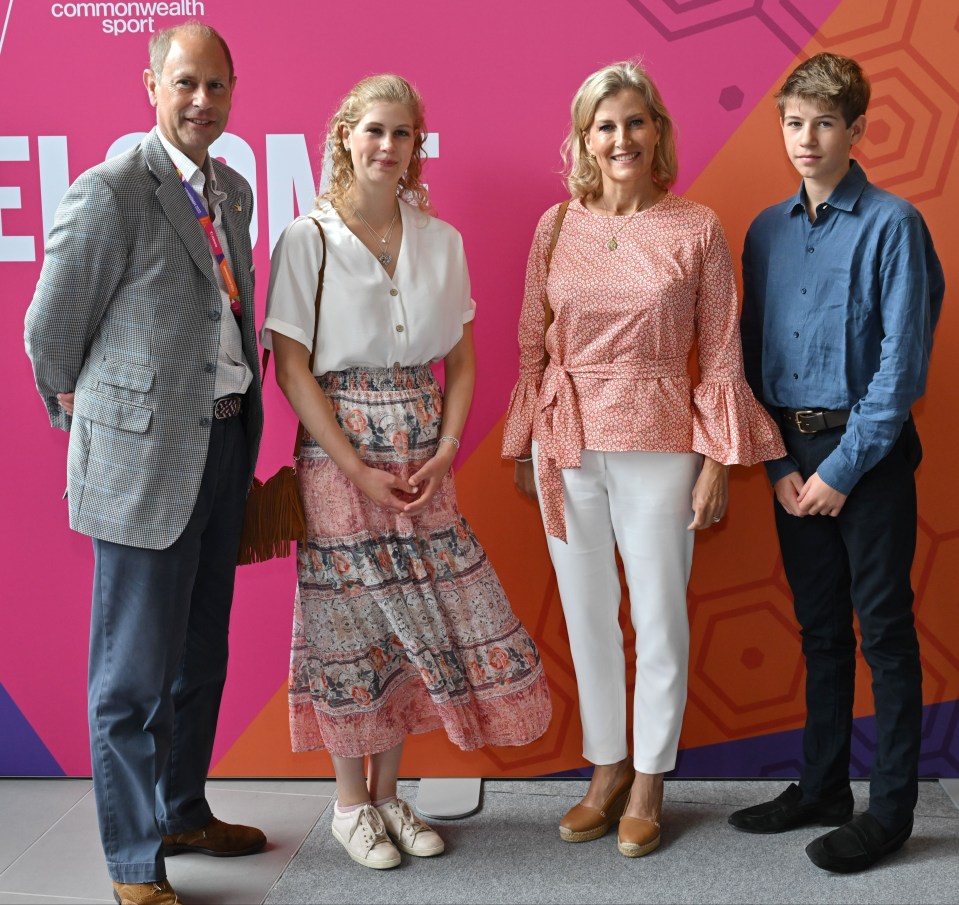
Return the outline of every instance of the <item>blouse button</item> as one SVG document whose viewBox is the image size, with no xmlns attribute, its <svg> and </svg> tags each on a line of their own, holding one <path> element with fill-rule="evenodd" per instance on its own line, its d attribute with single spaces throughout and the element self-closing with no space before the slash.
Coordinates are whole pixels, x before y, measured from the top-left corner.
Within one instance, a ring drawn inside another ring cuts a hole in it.
<svg viewBox="0 0 959 905">
<path fill-rule="evenodd" d="M 404 331 L 404 327 L 402 324 L 398 324 L 395 328 L 396 332 L 401 333 Z"/>
<path fill-rule="evenodd" d="M 800 292 L 805 295 L 807 291 L 806 288 L 801 288 Z"/>
<path fill-rule="evenodd" d="M 399 291 L 395 288 L 391 288 L 390 291 L 390 295 L 393 296 L 397 296 Z"/>
</svg>

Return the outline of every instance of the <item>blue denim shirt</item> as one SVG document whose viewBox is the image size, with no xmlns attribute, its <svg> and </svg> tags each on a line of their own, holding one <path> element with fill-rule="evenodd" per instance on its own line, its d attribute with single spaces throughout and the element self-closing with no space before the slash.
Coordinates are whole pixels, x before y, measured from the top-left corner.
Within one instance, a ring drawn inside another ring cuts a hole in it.
<svg viewBox="0 0 959 905">
<path fill-rule="evenodd" d="M 777 423 L 782 426 L 781 408 L 816 408 L 852 410 L 841 442 L 817 470 L 821 479 L 835 490 L 848 495 L 860 478 L 887 454 L 898 437 L 912 405 L 924 392 L 933 335 L 944 296 L 944 274 L 923 218 L 910 203 L 871 184 L 857 161 L 851 161 L 848 173 L 818 210 L 813 224 L 806 215 L 804 186 L 791 198 L 760 213 L 747 233 L 743 255 L 744 294 L 741 327 L 746 377 L 756 397 L 764 403 Z M 772 483 L 798 468 L 789 456 L 765 464 Z"/>
</svg>

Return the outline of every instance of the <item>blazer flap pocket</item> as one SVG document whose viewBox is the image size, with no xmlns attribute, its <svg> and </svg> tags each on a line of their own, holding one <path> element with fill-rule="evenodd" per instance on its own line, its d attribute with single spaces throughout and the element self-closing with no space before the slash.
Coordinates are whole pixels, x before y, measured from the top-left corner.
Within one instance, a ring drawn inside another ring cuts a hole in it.
<svg viewBox="0 0 959 905">
<path fill-rule="evenodd" d="M 130 361 L 105 358 L 101 364 L 99 371 L 99 379 L 104 383 L 142 393 L 149 392 L 154 382 L 155 372 L 153 368 Z"/>
<path fill-rule="evenodd" d="M 138 433 L 145 433 L 150 425 L 153 413 L 151 409 L 128 402 L 109 397 L 95 391 L 88 391 L 77 394 L 75 401 L 74 415 L 110 427 Z"/>
</svg>

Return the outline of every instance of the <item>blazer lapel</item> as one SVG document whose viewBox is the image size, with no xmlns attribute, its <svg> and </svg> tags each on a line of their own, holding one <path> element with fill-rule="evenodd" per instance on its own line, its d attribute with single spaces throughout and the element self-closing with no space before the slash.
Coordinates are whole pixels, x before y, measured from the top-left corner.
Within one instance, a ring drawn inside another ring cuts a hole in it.
<svg viewBox="0 0 959 905">
<path fill-rule="evenodd" d="M 160 183 L 156 191 L 156 197 L 168 219 L 201 272 L 218 288 L 208 241 L 194 214 L 185 190 L 173 164 L 154 131 L 148 135 L 143 144 L 146 162 Z"/>
<path fill-rule="evenodd" d="M 253 295 L 246 263 L 248 257 L 245 251 L 249 242 L 249 228 L 246 214 L 235 205 L 239 205 L 239 196 L 232 185 L 219 171 L 216 175 L 218 187 L 228 195 L 219 208 L 219 210 L 229 249 L 235 279 L 240 290 L 241 300 L 244 315 L 253 313 Z M 213 164 L 215 171 L 218 163 L 214 161 Z"/>
<path fill-rule="evenodd" d="M 243 347 L 248 363 L 255 376 L 260 374 L 259 352 L 256 335 L 255 303 L 253 281 L 249 267 L 252 254 L 249 230 L 249 213 L 242 209 L 242 194 L 238 191 L 233 179 L 224 171 L 217 160 L 213 159 L 212 164 L 219 189 L 226 193 L 226 198 L 221 204 L 219 210 L 225 235 L 230 251 L 230 258 L 234 275 L 240 292 L 241 310 L 240 327 Z"/>
</svg>

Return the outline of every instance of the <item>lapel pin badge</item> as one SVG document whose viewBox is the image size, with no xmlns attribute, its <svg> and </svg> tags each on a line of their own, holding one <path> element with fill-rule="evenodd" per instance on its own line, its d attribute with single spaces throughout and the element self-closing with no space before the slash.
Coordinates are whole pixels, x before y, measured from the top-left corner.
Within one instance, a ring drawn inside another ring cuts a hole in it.
<svg viewBox="0 0 959 905">
<path fill-rule="evenodd" d="M 242 213 L 242 207 L 241 203 L 238 201 L 233 203 L 233 210 L 238 213 Z"/>
</svg>

